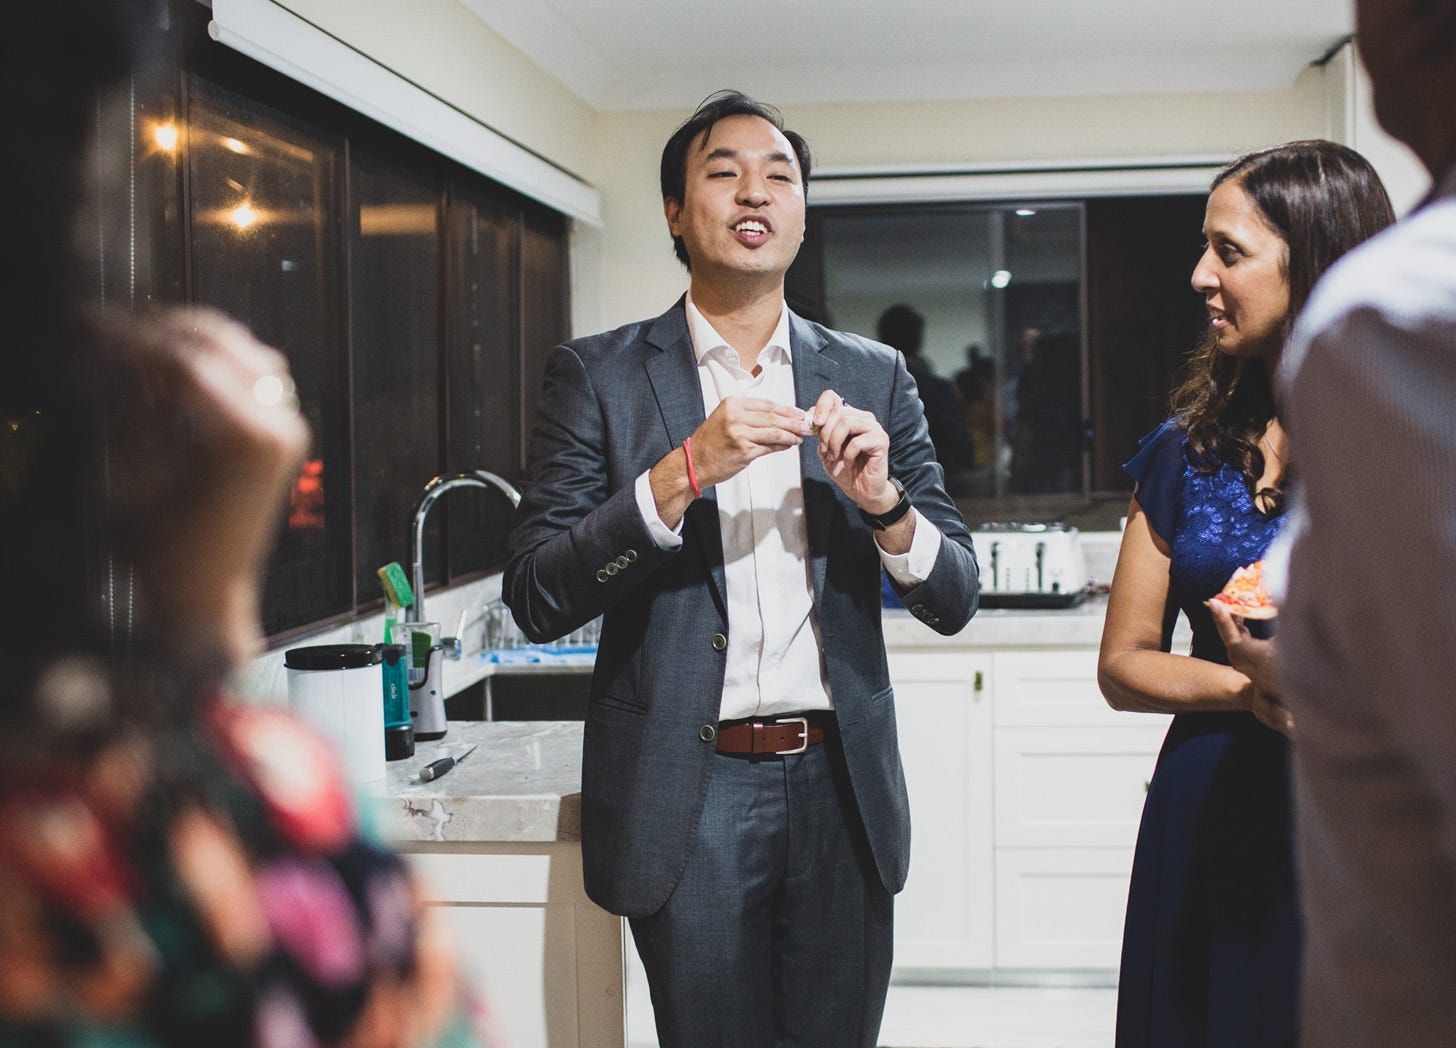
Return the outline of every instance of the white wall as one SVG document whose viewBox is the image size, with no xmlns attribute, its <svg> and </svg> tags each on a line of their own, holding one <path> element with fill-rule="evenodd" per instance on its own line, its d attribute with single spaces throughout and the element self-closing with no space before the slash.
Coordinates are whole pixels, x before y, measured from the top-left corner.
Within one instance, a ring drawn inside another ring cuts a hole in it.
<svg viewBox="0 0 1456 1048">
<path fill-rule="evenodd" d="M 1345 143 L 1363 154 L 1379 173 L 1398 215 L 1403 214 L 1422 198 L 1430 187 L 1430 176 L 1412 152 L 1400 142 L 1385 133 L 1376 120 L 1368 75 L 1358 58 L 1355 45 L 1347 42 L 1327 65 L 1325 79 L 1327 123 L 1325 137 Z"/>
<path fill-rule="evenodd" d="M 596 112 L 486 26 L 456 0 L 277 0 L 280 6 L 344 42 L 413 83 L 447 101 L 485 125 L 575 175 L 590 181 L 590 131 Z"/>
<path fill-rule="evenodd" d="M 660 148 L 685 111 L 596 112 L 453 0 L 283 0 L 283 6 L 546 159 L 594 185 L 601 192 L 604 224 L 599 230 L 578 225 L 573 234 L 573 331 L 587 333 L 656 314 L 671 304 L 686 286 L 686 275 L 672 255 L 655 178 Z M 914 103 L 784 105 L 787 122 L 808 137 L 819 169 L 901 168 L 1074 160 L 1225 156 L 1295 138 L 1347 133 L 1355 120 L 1331 117 L 1332 107 L 1342 105 L 1347 81 L 1355 87 L 1349 67 L 1333 62 L 1326 68 L 1309 67 L 1292 86 L 1278 90 Z"/>
<path fill-rule="evenodd" d="M 1063 160 L 1225 156 L 1295 138 L 1320 136 L 1325 130 L 1324 70 L 1311 67 L 1287 90 L 1269 91 L 862 105 L 782 106 L 787 123 L 808 137 L 818 168 L 844 169 Z M 575 293 L 592 308 L 577 311 L 577 331 L 604 329 L 661 312 L 686 288 L 686 276 L 673 257 L 662 216 L 655 175 L 661 147 L 685 112 L 600 113 L 594 122 L 592 180 L 603 196 L 604 227 L 588 248 L 598 256 L 580 258 Z"/>
</svg>

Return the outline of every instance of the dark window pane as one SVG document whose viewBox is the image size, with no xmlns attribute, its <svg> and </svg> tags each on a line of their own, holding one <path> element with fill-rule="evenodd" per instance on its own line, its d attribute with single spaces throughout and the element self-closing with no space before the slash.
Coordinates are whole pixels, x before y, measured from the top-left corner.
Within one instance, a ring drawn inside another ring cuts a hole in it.
<svg viewBox="0 0 1456 1048">
<path fill-rule="evenodd" d="M 520 265 L 522 285 L 522 432 L 519 459 L 519 476 L 525 475 L 531 429 L 534 421 L 548 353 L 567 338 L 569 333 L 569 293 L 566 221 L 560 214 L 535 205 L 527 205 L 524 210 Z"/>
<path fill-rule="evenodd" d="M 1000 229 L 1001 261 L 991 282 L 1004 296 L 1002 336 L 998 342 L 1005 353 L 1003 371 L 1015 392 L 1006 405 L 1005 439 L 1010 448 L 1005 489 L 1015 495 L 1080 494 L 1084 491 L 1081 273 L 1082 237 L 1080 205 L 1040 205 L 1033 207 L 1005 208 L 992 212 L 992 229 Z"/>
<path fill-rule="evenodd" d="M 364 606 L 383 596 L 376 569 L 394 560 L 409 568 L 408 543 L 411 503 L 429 479 L 440 471 L 439 182 L 431 170 L 418 171 L 394 157 L 358 145 L 351 147 L 351 184 L 355 205 L 351 227 L 353 376 L 358 600 Z M 439 580 L 443 555 L 437 511 L 431 515 L 425 543 L 427 580 Z"/>
<path fill-rule="evenodd" d="M 338 139 L 295 117 L 194 76 L 189 83 L 190 104 L 187 137 L 193 299 L 231 313 L 288 356 L 314 442 L 306 468 L 297 481 L 280 540 L 266 576 L 263 625 L 270 634 L 350 610 L 353 600 L 350 576 L 351 500 L 348 448 L 348 401 L 339 324 Z"/>
<path fill-rule="evenodd" d="M 1136 452 L 1138 439 L 1164 420 L 1181 363 L 1207 327 L 1203 298 L 1190 288 L 1190 277 L 1201 250 L 1204 197 L 1200 195 L 1093 199 L 1086 203 L 1089 347 L 1092 434 L 1092 490 L 1131 493 L 1132 481 L 1120 466 Z"/>
<path fill-rule="evenodd" d="M 521 410 L 517 265 L 520 243 L 520 208 L 500 195 L 457 187 L 450 206 L 452 231 L 448 405 L 449 471 L 458 472 L 485 469 L 512 481 L 517 475 Z M 504 559 L 504 538 L 510 522 L 510 504 L 495 492 L 466 489 L 451 493 L 448 514 L 452 578 L 501 567 Z"/>
</svg>

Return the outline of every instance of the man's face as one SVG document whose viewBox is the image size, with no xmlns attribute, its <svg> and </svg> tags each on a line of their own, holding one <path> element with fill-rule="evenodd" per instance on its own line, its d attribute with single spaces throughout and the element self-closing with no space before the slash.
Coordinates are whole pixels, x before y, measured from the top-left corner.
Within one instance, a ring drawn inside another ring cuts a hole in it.
<svg viewBox="0 0 1456 1048">
<path fill-rule="evenodd" d="M 769 122 L 753 115 L 727 116 L 694 140 L 686 154 L 684 200 L 665 200 L 664 207 L 671 235 L 681 236 L 692 265 L 693 283 L 759 277 L 781 281 L 803 241 L 805 226 L 805 194 L 800 168 L 791 143 Z"/>
</svg>

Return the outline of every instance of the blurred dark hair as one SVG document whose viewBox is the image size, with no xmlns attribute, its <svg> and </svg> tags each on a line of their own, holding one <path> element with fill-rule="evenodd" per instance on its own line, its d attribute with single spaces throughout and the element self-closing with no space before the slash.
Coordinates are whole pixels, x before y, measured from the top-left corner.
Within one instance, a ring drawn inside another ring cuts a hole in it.
<svg viewBox="0 0 1456 1048">
<path fill-rule="evenodd" d="M 1287 246 L 1285 274 L 1289 287 L 1289 306 L 1281 337 L 1287 339 L 1316 282 L 1339 257 L 1392 223 L 1395 217 L 1384 187 L 1368 161 L 1349 147 L 1322 140 L 1302 140 L 1246 154 L 1227 165 L 1213 180 L 1210 191 L 1230 181 L 1242 187 L 1265 221 Z M 1172 410 L 1186 428 L 1193 458 L 1201 470 L 1212 473 L 1226 463 L 1239 470 L 1251 495 L 1262 500 L 1271 516 L 1283 510 L 1283 488 L 1256 489 L 1266 464 L 1258 442 L 1276 413 L 1271 377 L 1265 360 L 1232 357 L 1219 351 L 1211 330 L 1191 356 L 1182 382 L 1172 395 Z"/>
<path fill-rule="evenodd" d="M 915 355 L 921 351 L 923 343 L 924 319 L 913 307 L 903 303 L 898 303 L 889 307 L 878 316 L 876 329 L 878 340 L 908 355 Z"/>
<path fill-rule="evenodd" d="M 687 154 L 698 135 L 709 131 L 720 121 L 728 117 L 745 115 L 763 118 L 785 135 L 795 152 L 806 196 L 812 160 L 808 144 L 800 134 L 785 128 L 782 116 L 775 107 L 755 100 L 739 91 L 723 90 L 711 95 L 701 103 L 691 116 L 676 129 L 665 145 L 660 162 L 660 182 L 662 198 L 683 202 L 685 191 Z M 691 262 L 681 237 L 673 236 L 675 255 L 690 272 Z"/>
<path fill-rule="evenodd" d="M 97 129 L 146 59 L 165 10 L 154 0 L 48 0 L 10 8 L 0 64 L 0 89 L 11 101 L 7 134 L 0 139 L 0 195 L 10 200 L 5 249 L 15 265 L 0 287 L 0 311 L 6 326 L 6 381 L 0 384 L 0 570 L 13 596 L 0 612 L 0 665 L 6 666 L 12 696 L 28 692 L 26 676 L 58 650 L 101 652 L 105 641 L 100 614 L 106 523 L 102 500 L 105 406 L 91 313 L 99 266 L 82 247 L 96 241 L 102 180 L 126 171 L 127 159 L 98 156 Z M 4 714 L 22 713 L 7 701 Z"/>
</svg>

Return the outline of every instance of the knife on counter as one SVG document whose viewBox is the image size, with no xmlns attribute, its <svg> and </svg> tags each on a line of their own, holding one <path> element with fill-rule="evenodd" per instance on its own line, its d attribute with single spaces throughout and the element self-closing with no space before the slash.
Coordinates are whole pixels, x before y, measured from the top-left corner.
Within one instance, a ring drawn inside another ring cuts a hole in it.
<svg viewBox="0 0 1456 1048">
<path fill-rule="evenodd" d="M 434 781 L 445 774 L 468 757 L 480 745 L 476 743 L 470 745 L 467 749 L 457 756 L 449 756 L 433 761 L 420 770 L 418 782 L 423 783 Z"/>
</svg>

